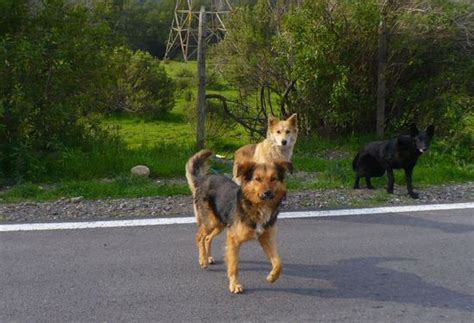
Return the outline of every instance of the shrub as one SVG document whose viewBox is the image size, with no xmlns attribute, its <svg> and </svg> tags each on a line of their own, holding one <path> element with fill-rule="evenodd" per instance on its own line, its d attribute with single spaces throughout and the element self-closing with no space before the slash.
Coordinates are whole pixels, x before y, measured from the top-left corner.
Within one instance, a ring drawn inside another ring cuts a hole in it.
<svg viewBox="0 0 474 323">
<path fill-rule="evenodd" d="M 189 89 L 195 85 L 196 85 L 196 77 L 193 72 L 188 69 L 182 68 L 177 71 L 175 75 L 177 88 L 181 90 Z"/>
<path fill-rule="evenodd" d="M 1 3 L 2 19 L 4 14 L 6 19 L 1 21 L 0 40 L 0 138 L 0 169 L 4 176 L 10 179 L 22 180 L 30 178 L 35 174 L 46 172 L 44 161 L 48 159 L 55 159 L 60 151 L 66 147 L 85 147 L 90 140 L 103 134 L 91 116 L 95 112 L 103 110 L 109 90 L 111 76 L 108 55 L 114 40 L 108 27 L 95 12 L 84 7 L 61 0 L 45 1 L 37 6 L 29 6 L 30 2 L 25 0 L 6 0 Z"/>
<path fill-rule="evenodd" d="M 124 47 L 119 47 L 114 50 L 111 60 L 117 72 L 118 78 L 111 94 L 109 111 L 126 111 L 133 112 L 156 118 L 171 110 L 174 105 L 175 99 L 174 93 L 175 85 L 173 81 L 167 74 L 164 68 L 160 65 L 160 61 L 149 54 L 145 52 L 138 50 L 134 52 Z"/>
<path fill-rule="evenodd" d="M 207 140 L 213 141 L 217 141 L 223 137 L 227 134 L 227 135 L 236 128 L 235 122 L 227 116 L 220 102 L 213 100 L 207 100 L 206 103 L 205 131 L 205 135 Z M 196 100 L 194 99 L 188 103 L 187 108 L 187 115 L 188 121 L 194 128 L 196 125 Z"/>
</svg>

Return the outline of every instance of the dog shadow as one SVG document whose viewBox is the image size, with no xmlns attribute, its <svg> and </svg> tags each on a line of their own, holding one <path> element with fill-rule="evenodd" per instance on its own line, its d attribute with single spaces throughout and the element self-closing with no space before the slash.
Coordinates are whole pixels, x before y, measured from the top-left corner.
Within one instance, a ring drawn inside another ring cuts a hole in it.
<svg viewBox="0 0 474 323">
<path fill-rule="evenodd" d="M 278 292 L 329 299 L 362 299 L 383 302 L 392 302 L 445 309 L 452 309 L 470 312 L 474 312 L 474 296 L 460 292 L 454 291 L 425 281 L 419 276 L 415 274 L 382 267 L 381 264 L 396 261 L 416 261 L 416 259 L 389 257 L 368 257 L 364 258 L 354 258 L 341 260 L 332 265 L 284 264 L 282 276 L 321 280 L 328 282 L 331 287 L 313 288 L 280 288 L 276 286 L 261 288 L 250 288 L 245 291 L 250 294 L 263 291 Z M 266 273 L 269 269 L 269 264 L 262 261 L 241 261 L 241 271 L 259 271 Z"/>
<path fill-rule="evenodd" d="M 437 230 L 446 233 L 451 233 L 458 234 L 472 232 L 474 231 L 474 225 L 444 222 L 434 221 L 435 220 L 421 218 L 401 213 L 391 214 L 384 216 L 360 216 L 344 217 L 344 219 L 334 217 L 330 220 L 367 224 L 379 224 L 386 225 L 407 226 L 426 229 Z"/>
</svg>

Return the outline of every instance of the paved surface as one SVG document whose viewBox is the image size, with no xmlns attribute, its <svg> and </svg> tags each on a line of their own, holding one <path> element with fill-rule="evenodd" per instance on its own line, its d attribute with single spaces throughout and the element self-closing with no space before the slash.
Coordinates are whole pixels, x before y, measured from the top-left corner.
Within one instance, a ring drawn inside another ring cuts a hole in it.
<svg viewBox="0 0 474 323">
<path fill-rule="evenodd" d="M 314 321 L 403 322 L 473 322 L 474 315 L 474 210 L 447 211 L 289 220 L 279 220 L 279 244 L 284 268 L 283 274 L 275 284 L 267 284 L 264 279 L 270 267 L 255 241 L 248 243 L 241 249 L 241 280 L 246 290 L 242 296 L 228 293 L 222 254 L 223 235 L 217 239 L 214 250 L 218 263 L 205 271 L 198 268 L 193 236 L 195 228 L 193 224 L 146 227 L 0 233 L 0 321 L 37 321 L 41 322 L 90 321 L 274 321 L 291 322 Z"/>
</svg>

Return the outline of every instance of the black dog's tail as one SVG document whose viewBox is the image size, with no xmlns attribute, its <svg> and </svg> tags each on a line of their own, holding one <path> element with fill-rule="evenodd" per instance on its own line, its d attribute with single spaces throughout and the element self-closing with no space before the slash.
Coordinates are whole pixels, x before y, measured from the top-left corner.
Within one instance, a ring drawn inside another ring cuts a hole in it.
<svg viewBox="0 0 474 323">
<path fill-rule="evenodd" d="M 357 154 L 353 160 L 352 165 L 353 170 L 355 171 L 357 167 L 358 160 L 360 156 L 360 153 L 357 153 Z"/>
<path fill-rule="evenodd" d="M 209 167 L 208 168 L 207 160 L 213 153 L 209 150 L 201 150 L 190 158 L 187 162 L 185 168 L 186 173 L 186 177 L 189 187 L 193 194 L 195 193 L 198 180 L 206 175 Z"/>
</svg>

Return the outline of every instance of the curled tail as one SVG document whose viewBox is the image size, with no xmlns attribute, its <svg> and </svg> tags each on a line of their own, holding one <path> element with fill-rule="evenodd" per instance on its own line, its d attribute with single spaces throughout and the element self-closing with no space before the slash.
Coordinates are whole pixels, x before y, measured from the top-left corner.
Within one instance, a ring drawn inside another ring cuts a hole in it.
<svg viewBox="0 0 474 323">
<path fill-rule="evenodd" d="M 357 166 L 359 157 L 360 157 L 360 153 L 357 153 L 357 154 L 353 160 L 352 165 L 353 170 L 356 171 Z"/>
<path fill-rule="evenodd" d="M 186 178 L 191 191 L 194 194 L 196 190 L 197 180 L 203 177 L 207 174 L 208 169 L 207 160 L 213 153 L 209 150 L 201 150 L 190 158 L 187 162 L 185 168 L 186 174 Z"/>
</svg>

